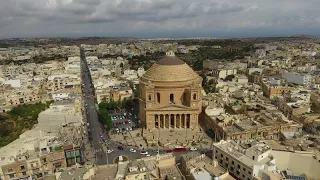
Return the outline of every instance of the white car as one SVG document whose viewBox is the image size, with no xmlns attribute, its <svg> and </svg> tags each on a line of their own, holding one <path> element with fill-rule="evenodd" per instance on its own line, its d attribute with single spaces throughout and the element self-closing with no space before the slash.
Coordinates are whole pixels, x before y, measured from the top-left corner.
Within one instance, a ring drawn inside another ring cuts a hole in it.
<svg viewBox="0 0 320 180">
<path fill-rule="evenodd" d="M 130 152 L 135 153 L 136 151 L 136 150 L 131 148 L 130 151 Z"/>
<path fill-rule="evenodd" d="M 197 151 L 197 148 L 193 147 L 190 147 L 190 151 Z"/>
<path fill-rule="evenodd" d="M 148 154 L 147 153 L 146 157 L 150 157 L 152 155 Z"/>
<path fill-rule="evenodd" d="M 107 153 L 112 153 L 113 151 L 114 150 L 111 149 L 107 150 Z"/>
<path fill-rule="evenodd" d="M 146 151 L 141 151 L 140 154 L 143 155 L 148 155 L 148 152 Z"/>
</svg>

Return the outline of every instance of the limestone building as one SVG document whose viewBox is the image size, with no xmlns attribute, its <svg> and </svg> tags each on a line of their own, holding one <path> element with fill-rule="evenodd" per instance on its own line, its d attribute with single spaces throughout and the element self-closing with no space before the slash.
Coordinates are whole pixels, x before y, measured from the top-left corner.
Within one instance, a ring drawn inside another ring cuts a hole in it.
<svg viewBox="0 0 320 180">
<path fill-rule="evenodd" d="M 166 57 L 161 59 L 150 67 L 150 69 L 141 77 L 139 86 L 140 98 L 140 118 L 146 129 L 162 128 L 160 129 L 169 128 L 184 128 L 193 129 L 198 127 L 198 119 L 202 106 L 201 89 L 202 91 L 202 78 L 195 72 L 182 60 L 174 56 L 174 52 L 168 52 Z"/>
</svg>

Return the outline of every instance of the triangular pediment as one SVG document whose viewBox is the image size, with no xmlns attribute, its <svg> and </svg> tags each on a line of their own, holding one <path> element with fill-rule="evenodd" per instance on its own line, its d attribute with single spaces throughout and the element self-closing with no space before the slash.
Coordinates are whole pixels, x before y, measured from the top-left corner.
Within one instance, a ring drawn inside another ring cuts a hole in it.
<svg viewBox="0 0 320 180">
<path fill-rule="evenodd" d="M 154 108 L 157 110 L 189 110 L 190 108 L 186 106 L 174 104 L 168 104 L 168 105 L 157 107 L 159 108 Z"/>
</svg>

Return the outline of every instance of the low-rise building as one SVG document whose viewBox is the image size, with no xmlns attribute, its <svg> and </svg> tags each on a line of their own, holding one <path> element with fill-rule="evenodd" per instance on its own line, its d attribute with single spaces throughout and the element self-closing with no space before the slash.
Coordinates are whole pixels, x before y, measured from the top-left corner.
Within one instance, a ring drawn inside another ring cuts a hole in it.
<svg viewBox="0 0 320 180">
<path fill-rule="evenodd" d="M 257 177 L 260 170 L 265 169 L 273 171 L 277 170 L 276 164 L 275 166 L 276 159 L 271 156 L 271 150 L 268 145 L 262 144 L 257 144 L 247 149 L 242 147 L 233 141 L 222 141 L 214 144 L 213 155 L 214 159 L 218 161 L 219 165 L 228 170 L 233 176 L 243 180 L 251 180 L 255 177 Z"/>
<path fill-rule="evenodd" d="M 281 96 L 285 93 L 287 93 L 293 91 L 294 88 L 284 85 L 283 85 L 281 80 L 279 79 L 273 78 L 269 79 L 263 78 L 265 79 L 262 79 L 261 87 L 264 95 L 265 96 L 271 99 L 277 96 Z"/>
<path fill-rule="evenodd" d="M 313 78 L 310 74 L 302 73 L 289 72 L 285 72 L 282 74 L 282 78 L 286 79 L 287 82 L 292 83 L 299 85 L 309 85 L 313 83 Z"/>
<path fill-rule="evenodd" d="M 226 169 L 222 168 L 218 163 L 217 160 L 213 160 L 204 155 L 197 152 L 189 152 L 191 153 L 183 154 L 181 157 L 181 169 L 186 178 L 186 180 L 210 180 L 214 179 L 225 180 L 235 180 L 229 173 Z"/>
</svg>

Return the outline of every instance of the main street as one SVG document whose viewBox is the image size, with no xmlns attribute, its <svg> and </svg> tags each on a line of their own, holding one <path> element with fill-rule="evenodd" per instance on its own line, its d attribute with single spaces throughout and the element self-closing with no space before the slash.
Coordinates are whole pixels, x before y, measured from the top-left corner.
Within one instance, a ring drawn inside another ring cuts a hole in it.
<svg viewBox="0 0 320 180">
<path fill-rule="evenodd" d="M 99 141 L 101 139 L 100 136 L 103 132 L 101 125 L 98 120 L 98 115 L 96 110 L 95 99 L 91 98 L 94 94 L 91 87 L 91 79 L 88 67 L 85 56 L 85 54 L 82 48 L 80 48 L 81 66 L 83 88 L 83 95 L 85 107 L 86 107 L 87 121 L 89 124 L 88 130 L 90 131 L 89 135 L 88 135 L 93 148 L 96 155 L 96 159 L 95 162 L 97 165 L 106 164 L 107 162 L 107 158 L 106 154 L 103 150 L 103 148 Z"/>
<path fill-rule="evenodd" d="M 95 97 L 94 90 L 90 73 L 87 62 L 86 63 L 86 58 L 84 50 L 80 47 L 81 67 L 82 78 L 83 88 L 83 99 L 85 106 L 85 114 L 87 115 L 86 119 L 89 124 L 88 131 L 91 131 L 88 134 L 90 142 L 95 153 L 95 164 L 100 165 L 107 164 L 111 164 L 115 158 L 121 155 L 127 156 L 130 159 L 136 159 L 141 158 L 147 155 L 140 155 L 140 151 L 138 148 L 134 153 L 129 150 L 131 149 L 123 146 L 123 150 L 119 150 L 118 147 L 119 145 L 108 138 L 106 133 L 104 132 L 103 127 L 100 123 L 98 119 L 97 107 Z M 103 149 L 104 143 L 103 139 L 107 139 L 109 148 L 113 149 L 113 152 L 107 154 Z M 178 161 L 181 155 L 187 152 L 174 152 L 175 155 Z M 158 153 L 147 150 L 149 155 L 155 155 Z M 160 153 L 166 153 L 165 149 L 164 151 L 160 151 Z M 105 137 L 101 139 L 101 135 Z"/>
</svg>

